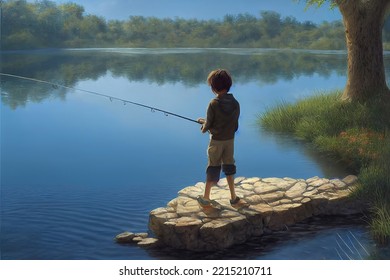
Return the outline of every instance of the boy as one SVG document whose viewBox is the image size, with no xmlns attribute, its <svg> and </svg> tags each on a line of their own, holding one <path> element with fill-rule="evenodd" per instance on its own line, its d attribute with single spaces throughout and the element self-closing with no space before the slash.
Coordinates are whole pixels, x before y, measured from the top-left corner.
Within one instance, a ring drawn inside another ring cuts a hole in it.
<svg viewBox="0 0 390 280">
<path fill-rule="evenodd" d="M 232 79 L 230 74 L 225 69 L 218 69 L 210 72 L 207 79 L 208 84 L 216 97 L 210 101 L 207 110 L 207 115 L 206 119 L 200 118 L 197 121 L 202 125 L 201 129 L 202 133 L 209 131 L 210 135 L 210 140 L 207 151 L 208 157 L 208 164 L 206 172 L 206 182 L 204 195 L 197 198 L 200 205 L 204 207 L 211 205 L 210 196 L 211 187 L 219 181 L 220 177 L 221 167 L 226 176 L 231 196 L 230 202 L 233 206 L 239 204 L 240 198 L 235 194 L 234 177 L 236 170 L 234 158 L 234 135 L 238 128 L 238 120 L 240 112 L 240 107 L 238 102 L 229 91 L 232 84 Z"/>
</svg>

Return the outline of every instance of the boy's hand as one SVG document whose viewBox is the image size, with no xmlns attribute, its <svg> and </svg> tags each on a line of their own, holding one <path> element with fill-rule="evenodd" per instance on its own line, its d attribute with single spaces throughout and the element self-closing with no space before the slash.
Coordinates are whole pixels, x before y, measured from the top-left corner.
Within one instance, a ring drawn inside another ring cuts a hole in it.
<svg viewBox="0 0 390 280">
<path fill-rule="evenodd" d="M 203 118 L 198 118 L 197 121 L 199 124 L 204 124 L 205 123 L 205 119 Z"/>
</svg>

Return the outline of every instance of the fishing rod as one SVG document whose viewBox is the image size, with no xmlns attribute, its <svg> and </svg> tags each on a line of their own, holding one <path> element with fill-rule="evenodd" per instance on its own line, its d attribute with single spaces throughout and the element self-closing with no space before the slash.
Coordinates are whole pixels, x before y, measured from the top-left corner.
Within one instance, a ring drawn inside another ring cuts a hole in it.
<svg viewBox="0 0 390 280">
<path fill-rule="evenodd" d="M 77 88 L 67 86 L 59 84 L 33 78 L 22 76 L 5 73 L 0 72 L 0 76 L 4 76 L 14 78 L 26 80 L 50 85 L 54 87 L 54 88 L 58 88 L 59 87 L 71 90 L 83 92 L 102 97 L 107 98 L 111 101 L 116 100 L 122 102 L 124 103 L 122 104 L 126 104 L 128 103 L 137 106 L 149 109 L 153 112 L 160 112 L 164 114 L 166 116 L 170 115 L 176 117 L 189 121 L 194 122 L 199 124 L 199 122 L 198 121 L 181 115 L 171 112 L 154 107 L 147 105 L 131 101 L 131 100 L 124 99 L 108 95 L 93 91 Z"/>
</svg>

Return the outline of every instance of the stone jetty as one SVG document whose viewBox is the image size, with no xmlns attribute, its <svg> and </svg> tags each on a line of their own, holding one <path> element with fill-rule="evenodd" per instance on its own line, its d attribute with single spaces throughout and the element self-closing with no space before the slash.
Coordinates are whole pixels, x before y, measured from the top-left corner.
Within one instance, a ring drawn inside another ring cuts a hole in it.
<svg viewBox="0 0 390 280">
<path fill-rule="evenodd" d="M 350 175 L 341 180 L 315 177 L 307 179 L 279 178 L 248 178 L 240 177 L 235 179 L 236 191 L 237 195 L 241 197 L 243 201 L 238 207 L 232 207 L 229 202 L 230 196 L 226 179 L 219 180 L 218 185 L 211 189 L 211 197 L 214 202 L 212 207 L 201 207 L 196 200 L 197 196 L 204 193 L 204 183 L 198 183 L 180 190 L 177 197 L 170 201 L 165 207 L 158 208 L 150 212 L 149 227 L 154 233 L 158 242 L 174 248 L 196 251 L 213 251 L 227 248 L 233 245 L 243 243 L 252 237 L 259 236 L 266 232 L 287 229 L 291 225 L 315 215 L 342 215 L 355 214 L 363 211 L 364 207 L 362 202 L 351 198 L 350 193 L 357 185 L 357 176 Z"/>
</svg>

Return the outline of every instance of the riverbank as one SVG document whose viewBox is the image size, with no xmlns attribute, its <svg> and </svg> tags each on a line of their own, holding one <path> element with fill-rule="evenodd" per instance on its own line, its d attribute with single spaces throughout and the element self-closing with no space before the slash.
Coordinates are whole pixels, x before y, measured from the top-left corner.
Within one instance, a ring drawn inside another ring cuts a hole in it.
<svg viewBox="0 0 390 280">
<path fill-rule="evenodd" d="M 382 243 L 387 243 L 390 238 L 390 164 L 388 160 L 390 156 L 390 109 L 388 105 L 377 102 L 363 104 L 355 102 L 348 103 L 341 101 L 341 92 L 336 91 L 329 93 L 325 93 L 300 101 L 295 104 L 287 104 L 283 103 L 269 110 L 259 117 L 259 124 L 265 129 L 271 132 L 291 135 L 309 143 L 325 154 L 344 164 L 359 177 L 359 187 L 354 191 L 353 195 L 363 198 L 369 203 L 372 216 L 370 223 L 372 233 L 375 239 Z"/>
</svg>

